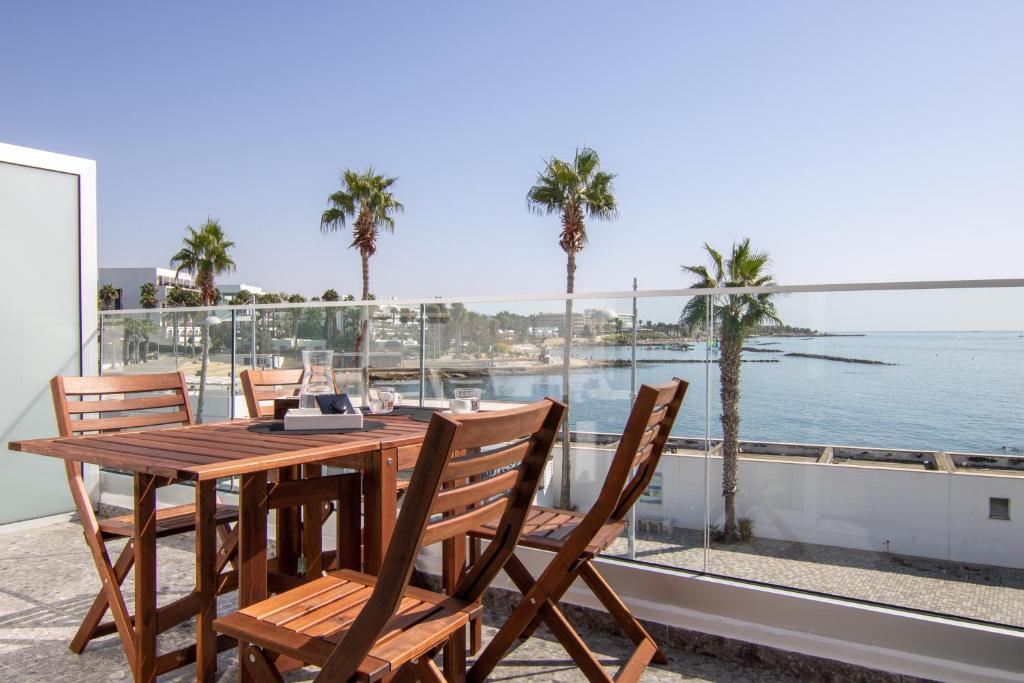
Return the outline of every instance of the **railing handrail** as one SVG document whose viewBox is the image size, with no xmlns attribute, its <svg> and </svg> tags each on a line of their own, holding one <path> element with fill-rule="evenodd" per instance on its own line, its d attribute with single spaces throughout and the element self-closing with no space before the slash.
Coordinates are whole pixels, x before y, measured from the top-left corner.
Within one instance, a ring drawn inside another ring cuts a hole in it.
<svg viewBox="0 0 1024 683">
<path fill-rule="evenodd" d="M 692 288 L 612 291 L 510 295 L 494 296 L 450 297 L 340 301 L 333 302 L 318 301 L 188 307 L 173 307 L 150 309 L 128 309 L 99 311 L 101 316 L 124 314 L 149 314 L 160 312 L 240 311 L 299 308 L 339 308 L 359 306 L 384 306 L 403 307 L 437 304 L 469 304 L 547 301 L 621 299 L 665 297 L 683 297 L 736 294 L 772 294 L 924 290 L 955 289 L 1024 288 L 1024 278 L 995 278 L 993 279 L 941 280 L 791 285 L 776 285 L 760 287 L 722 288 Z"/>
</svg>

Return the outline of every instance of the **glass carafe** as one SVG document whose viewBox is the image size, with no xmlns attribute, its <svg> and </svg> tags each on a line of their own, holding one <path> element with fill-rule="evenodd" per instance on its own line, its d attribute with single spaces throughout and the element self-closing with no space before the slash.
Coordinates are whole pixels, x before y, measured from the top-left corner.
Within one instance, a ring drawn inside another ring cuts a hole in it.
<svg viewBox="0 0 1024 683">
<path fill-rule="evenodd" d="M 336 392 L 331 376 L 331 371 L 333 360 L 333 350 L 302 350 L 303 371 L 302 380 L 299 396 L 299 408 L 318 408 L 317 396 L 323 394 L 332 394 Z"/>
</svg>

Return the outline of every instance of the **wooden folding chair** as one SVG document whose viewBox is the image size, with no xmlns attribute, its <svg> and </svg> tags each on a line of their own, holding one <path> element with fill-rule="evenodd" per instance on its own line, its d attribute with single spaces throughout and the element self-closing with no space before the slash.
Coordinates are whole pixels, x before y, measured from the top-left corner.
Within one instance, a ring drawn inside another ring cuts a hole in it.
<svg viewBox="0 0 1024 683">
<path fill-rule="evenodd" d="M 474 663 L 468 674 L 469 681 L 483 681 L 519 637 L 527 635 L 542 621 L 547 624 L 590 681 L 637 681 L 651 660 L 665 664 L 666 658 L 653 639 L 600 574 L 592 560 L 619 536 L 625 527 L 625 517 L 651 481 L 688 386 L 685 381 L 677 379 L 663 385 L 641 387 L 597 501 L 586 514 L 535 506 L 531 509 L 518 545 L 555 553 L 554 557 L 536 581 L 514 554 L 503 568 L 524 596 L 517 608 Z M 577 578 L 581 578 L 637 647 L 614 679 L 607 674 L 558 607 L 558 601 Z M 490 522 L 469 532 L 474 539 L 495 540 L 498 529 Z"/>
<path fill-rule="evenodd" d="M 50 382 L 59 434 L 64 438 L 81 434 L 195 424 L 183 373 L 165 373 L 127 376 L 85 377 L 54 377 Z M 132 514 L 99 520 L 95 516 L 82 475 L 81 462 L 65 461 L 66 472 L 70 488 L 102 586 L 70 644 L 70 650 L 79 655 L 92 639 L 118 632 L 131 662 L 133 655 L 129 646 L 133 641 L 133 616 L 129 614 L 120 587 L 134 563 L 134 545 L 130 539 L 116 561 L 111 564 L 106 545 L 107 540 L 134 537 L 134 519 Z M 217 558 L 218 593 L 233 589 L 236 583 L 234 573 L 226 567 L 235 557 L 237 539 L 230 526 L 239 517 L 236 506 L 217 506 L 216 521 L 222 547 Z M 155 525 L 158 538 L 186 533 L 195 530 L 195 505 L 183 505 L 156 510 Z M 158 621 L 160 633 L 196 615 L 198 592 L 193 592 L 160 608 Z M 108 608 L 114 621 L 101 622 Z"/>
<path fill-rule="evenodd" d="M 464 633 L 470 617 L 480 612 L 479 598 L 514 550 L 565 409 L 563 404 L 548 399 L 527 406 L 500 412 L 452 417 L 434 414 L 379 575 L 373 576 L 350 571 L 339 571 L 216 620 L 213 628 L 246 644 L 242 663 L 260 683 L 278 683 L 282 680 L 269 651 L 321 667 L 316 682 L 390 679 L 400 674 L 426 681 L 462 680 L 465 664 Z M 477 562 L 468 568 L 450 597 L 408 586 L 417 554 L 422 546 L 464 538 L 466 531 L 488 521 L 494 524 L 495 537 Z M 441 673 L 432 658 L 447 642 L 461 639 L 461 667 Z"/>
<path fill-rule="evenodd" d="M 278 369 L 270 370 L 246 369 L 239 374 L 249 416 L 254 418 L 272 416 L 274 411 L 273 399 L 293 396 L 297 396 L 302 383 L 303 369 Z M 333 370 L 329 368 L 329 374 L 334 390 L 337 391 L 337 383 Z"/>
</svg>

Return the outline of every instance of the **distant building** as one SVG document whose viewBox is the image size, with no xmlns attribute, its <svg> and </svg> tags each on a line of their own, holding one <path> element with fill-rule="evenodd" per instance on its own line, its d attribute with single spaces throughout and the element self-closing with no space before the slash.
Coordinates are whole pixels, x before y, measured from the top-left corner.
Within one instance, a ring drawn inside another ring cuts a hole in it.
<svg viewBox="0 0 1024 683">
<path fill-rule="evenodd" d="M 534 329 L 535 333 L 541 336 L 560 336 L 565 322 L 565 317 L 564 313 L 541 313 L 537 315 Z M 573 311 L 572 315 L 573 335 L 577 336 L 583 333 L 584 319 L 583 313 Z"/>
<path fill-rule="evenodd" d="M 157 307 L 165 307 L 169 289 L 178 288 L 199 291 L 192 277 L 185 273 L 177 275 L 173 269 L 156 267 L 116 267 L 99 269 L 99 288 L 110 283 L 119 293 L 117 309 L 141 309 L 140 290 L 143 284 L 151 283 L 156 286 Z M 260 287 L 244 283 L 234 284 L 218 284 L 217 287 L 221 294 L 222 305 L 243 290 L 251 292 L 255 295 L 263 294 L 264 290 Z"/>
<path fill-rule="evenodd" d="M 192 278 L 186 272 L 178 276 L 173 269 L 156 267 L 128 267 L 124 268 L 99 268 L 99 287 L 110 284 L 119 292 L 117 309 L 134 309 L 141 308 L 140 299 L 140 287 L 147 282 L 156 285 L 158 307 L 163 307 L 166 301 L 168 290 L 175 287 L 193 290 L 197 288 Z"/>
<path fill-rule="evenodd" d="M 580 312 L 574 311 L 572 315 L 573 336 L 583 336 L 585 329 L 594 335 L 606 334 L 615 330 L 615 319 L 621 316 L 609 308 L 591 308 Z M 534 333 L 543 336 L 561 335 L 565 320 L 565 313 L 539 313 L 536 318 Z"/>
<path fill-rule="evenodd" d="M 263 288 L 245 283 L 237 284 L 218 284 L 217 287 L 221 295 L 221 304 L 225 304 L 240 292 L 245 291 L 252 293 L 254 297 L 265 293 Z"/>
</svg>

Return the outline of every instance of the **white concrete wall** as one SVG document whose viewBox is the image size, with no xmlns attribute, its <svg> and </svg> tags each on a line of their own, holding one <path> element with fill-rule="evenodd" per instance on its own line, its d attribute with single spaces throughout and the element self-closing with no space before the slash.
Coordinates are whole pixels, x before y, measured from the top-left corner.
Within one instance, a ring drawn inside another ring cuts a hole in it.
<svg viewBox="0 0 1024 683">
<path fill-rule="evenodd" d="M 759 460 L 741 460 L 737 515 L 754 520 L 754 534 L 760 537 L 875 551 L 1024 569 L 1024 476 L 903 470 L 891 467 L 805 463 Z M 700 529 L 703 525 L 705 460 L 703 456 L 666 454 L 658 466 L 663 478 L 663 504 L 638 504 L 638 515 L 671 518 L 677 527 Z M 583 511 L 593 504 L 611 460 L 612 450 L 593 448 L 574 448 L 573 502 Z M 712 523 L 722 524 L 724 517 L 721 490 L 721 458 L 707 460 Z M 989 497 L 1010 498 L 1011 521 L 988 519 Z M 557 496 L 560 467 L 556 462 L 554 479 L 546 497 Z"/>
</svg>

